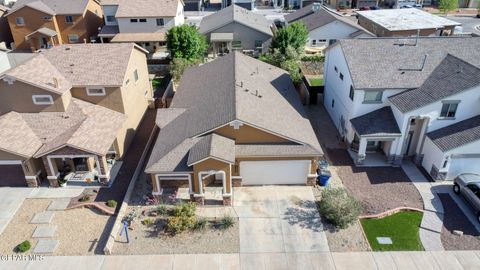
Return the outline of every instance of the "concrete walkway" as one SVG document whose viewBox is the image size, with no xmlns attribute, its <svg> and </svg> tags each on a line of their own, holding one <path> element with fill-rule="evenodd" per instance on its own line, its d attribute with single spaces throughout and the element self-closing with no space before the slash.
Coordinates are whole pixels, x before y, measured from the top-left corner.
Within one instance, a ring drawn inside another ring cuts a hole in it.
<svg viewBox="0 0 480 270">
<path fill-rule="evenodd" d="M 435 189 L 433 187 L 432 183 L 429 182 L 412 162 L 408 161 L 403 161 L 402 168 L 418 190 L 424 203 L 424 210 L 425 210 L 421 224 L 419 234 L 423 246 L 426 251 L 440 251 L 444 250 L 441 240 L 441 232 L 443 225 L 444 209 Z"/>
<path fill-rule="evenodd" d="M 265 270 L 269 269 L 276 270 L 311 270 L 315 269 L 336 270 L 348 270 L 419 269 L 425 270 L 430 269 L 460 270 L 467 269 L 478 269 L 480 262 L 480 251 L 441 251 L 437 252 L 365 252 L 343 253 L 320 252 L 310 253 L 268 253 L 246 254 L 209 254 L 143 255 L 121 256 L 91 256 L 39 257 L 30 260 L 16 261 L 7 258 L 0 261 L 0 269 L 34 269 L 38 270 L 55 269 L 96 269 L 105 270 L 140 269 L 173 270 L 187 269 L 192 270 L 234 270 L 238 269 L 245 270 Z"/>
</svg>

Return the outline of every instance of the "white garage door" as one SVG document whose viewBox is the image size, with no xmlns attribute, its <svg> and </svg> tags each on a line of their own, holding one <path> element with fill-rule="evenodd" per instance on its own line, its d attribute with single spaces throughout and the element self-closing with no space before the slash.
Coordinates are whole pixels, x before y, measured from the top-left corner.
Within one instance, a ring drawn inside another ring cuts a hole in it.
<svg viewBox="0 0 480 270">
<path fill-rule="evenodd" d="M 449 167 L 448 174 L 446 178 L 448 180 L 452 180 L 457 176 L 460 174 L 465 173 L 473 173 L 480 174 L 480 158 L 452 158 L 450 162 L 451 162 Z"/>
<path fill-rule="evenodd" d="M 283 160 L 281 161 L 246 161 L 240 162 L 240 174 L 242 177 L 242 185 L 271 185 L 294 184 L 305 184 L 310 170 L 310 160 Z"/>
</svg>

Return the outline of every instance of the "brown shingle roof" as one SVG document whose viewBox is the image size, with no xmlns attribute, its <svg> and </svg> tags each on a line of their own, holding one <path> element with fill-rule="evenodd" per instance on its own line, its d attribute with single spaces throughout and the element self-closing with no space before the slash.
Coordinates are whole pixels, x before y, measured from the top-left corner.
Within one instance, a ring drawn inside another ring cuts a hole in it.
<svg viewBox="0 0 480 270">
<path fill-rule="evenodd" d="M 0 150 L 16 154 L 27 158 L 32 156 L 42 145 L 41 141 L 36 135 L 19 113 L 15 112 L 11 112 L 0 116 Z"/>
<path fill-rule="evenodd" d="M 118 5 L 118 8 L 115 17 L 119 18 L 126 17 L 175 17 L 177 14 L 177 8 L 179 3 L 184 3 L 180 0 L 140 0 L 135 1 L 129 0 L 118 0 L 116 1 L 108 1 L 105 5 Z"/>
<path fill-rule="evenodd" d="M 214 158 L 226 162 L 231 163 L 235 163 L 235 141 L 231 139 L 214 133 L 202 137 L 190 150 L 187 163 L 190 166 L 208 158 Z"/>
<path fill-rule="evenodd" d="M 11 14 L 16 11 L 26 6 L 33 8 L 51 15 L 62 14 L 83 14 L 90 0 L 29 0 L 18 0 L 7 14 Z"/>
</svg>

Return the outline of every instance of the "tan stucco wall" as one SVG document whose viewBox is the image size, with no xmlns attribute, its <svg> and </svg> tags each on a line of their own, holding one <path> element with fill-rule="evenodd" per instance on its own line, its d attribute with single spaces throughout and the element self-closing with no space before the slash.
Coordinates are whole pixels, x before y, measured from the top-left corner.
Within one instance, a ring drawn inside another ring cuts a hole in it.
<svg viewBox="0 0 480 270">
<path fill-rule="evenodd" d="M 95 36 L 98 32 L 98 27 L 102 26 L 103 15 L 102 10 L 99 4 L 92 0 L 91 0 L 87 6 L 85 14 L 72 14 L 73 18 L 73 23 L 67 23 L 65 17 L 68 15 L 57 15 L 57 22 L 59 29 L 61 38 L 64 44 L 69 44 L 68 35 L 75 34 L 79 37 L 78 43 L 90 42 L 90 37 Z M 98 15 L 94 14 L 96 9 Z"/>
<path fill-rule="evenodd" d="M 106 96 L 88 96 L 87 93 L 86 87 L 76 87 L 71 89 L 72 96 L 79 99 L 95 104 L 102 106 L 121 113 L 125 113 L 124 102 L 122 96 L 121 87 L 105 87 Z"/>
<path fill-rule="evenodd" d="M 230 138 L 235 139 L 236 144 L 249 143 L 269 143 L 276 142 L 274 143 L 283 142 L 289 142 L 289 140 L 285 139 L 244 124 L 237 130 L 236 130 L 231 126 L 228 125 L 217 129 L 214 132 L 220 135 Z"/>
<path fill-rule="evenodd" d="M 194 192 L 197 193 L 199 192 L 199 184 L 198 173 L 202 171 L 207 171 L 211 170 L 220 171 L 224 171 L 226 175 L 226 191 L 227 193 L 231 193 L 231 184 L 230 169 L 230 165 L 227 163 L 222 162 L 214 159 L 208 159 L 204 161 L 194 165 L 193 168 L 194 169 L 193 186 Z"/>
<path fill-rule="evenodd" d="M 64 93 L 63 96 L 16 80 L 11 86 L 6 82 L 0 80 L 0 115 L 10 111 L 23 112 L 28 113 L 53 111 L 64 112 L 71 96 L 69 92 Z M 32 95 L 51 95 L 55 103 L 51 105 L 35 105 L 32 99 Z"/>
</svg>

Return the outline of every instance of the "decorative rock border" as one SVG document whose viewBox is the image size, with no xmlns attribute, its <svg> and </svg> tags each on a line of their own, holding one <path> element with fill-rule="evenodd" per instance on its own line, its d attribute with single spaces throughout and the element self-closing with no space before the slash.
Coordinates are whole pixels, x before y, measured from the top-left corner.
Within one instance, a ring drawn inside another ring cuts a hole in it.
<svg viewBox="0 0 480 270">
<path fill-rule="evenodd" d="M 416 208 L 410 207 L 399 207 L 377 214 L 369 215 L 365 215 L 359 216 L 359 219 L 374 219 L 374 218 L 378 219 L 386 217 L 397 213 L 403 211 L 409 211 L 424 212 L 424 210 Z"/>
<path fill-rule="evenodd" d="M 86 202 L 82 203 L 78 203 L 67 208 L 67 210 L 78 208 L 86 207 L 87 208 L 95 208 L 107 215 L 111 215 L 111 216 L 115 215 L 115 208 L 111 208 L 104 205 L 104 202 Z"/>
</svg>

